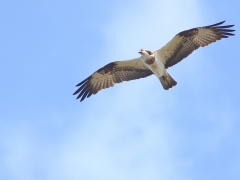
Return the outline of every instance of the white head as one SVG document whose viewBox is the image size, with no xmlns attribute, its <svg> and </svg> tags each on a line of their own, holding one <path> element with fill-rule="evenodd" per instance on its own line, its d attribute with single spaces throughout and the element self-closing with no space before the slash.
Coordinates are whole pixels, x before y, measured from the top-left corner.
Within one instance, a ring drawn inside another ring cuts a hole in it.
<svg viewBox="0 0 240 180">
<path fill-rule="evenodd" d="M 142 49 L 138 52 L 141 54 L 144 59 L 148 59 L 149 57 L 149 56 L 153 55 L 153 52 L 149 51 L 151 50 L 143 49 Z"/>
<path fill-rule="evenodd" d="M 138 52 L 142 55 L 145 55 L 143 54 L 149 55 L 149 56 L 153 54 L 154 53 L 149 50 L 145 49 L 142 49 Z"/>
</svg>

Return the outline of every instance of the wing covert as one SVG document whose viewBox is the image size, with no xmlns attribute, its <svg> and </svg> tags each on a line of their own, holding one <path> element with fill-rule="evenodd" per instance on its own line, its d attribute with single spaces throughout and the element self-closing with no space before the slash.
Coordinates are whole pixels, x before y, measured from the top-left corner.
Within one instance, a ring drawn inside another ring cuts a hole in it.
<svg viewBox="0 0 240 180">
<path fill-rule="evenodd" d="M 156 51 L 159 57 L 163 62 L 166 68 L 170 67 L 176 64 L 185 58 L 192 53 L 192 52 L 200 47 L 202 47 L 206 46 L 223 38 L 227 38 L 234 35 L 234 34 L 230 32 L 236 31 L 228 28 L 230 28 L 234 26 L 235 25 L 220 26 L 218 26 L 222 24 L 226 21 L 223 21 L 212 25 L 200 27 L 195 28 L 180 32 L 170 41 L 163 47 L 160 49 Z"/>
<path fill-rule="evenodd" d="M 120 83 L 124 81 L 128 81 L 137 79 L 142 78 L 144 78 L 153 74 L 152 71 L 145 67 L 141 59 L 137 58 L 138 59 L 134 59 L 125 61 L 118 61 L 112 62 L 106 65 L 95 72 L 87 78 L 75 86 L 79 86 L 79 89 L 72 95 L 74 95 L 78 94 L 77 99 L 81 98 L 80 101 L 83 101 L 87 96 L 87 98 L 94 94 L 98 93 L 100 90 L 111 87 L 115 85 L 115 83 Z"/>
</svg>

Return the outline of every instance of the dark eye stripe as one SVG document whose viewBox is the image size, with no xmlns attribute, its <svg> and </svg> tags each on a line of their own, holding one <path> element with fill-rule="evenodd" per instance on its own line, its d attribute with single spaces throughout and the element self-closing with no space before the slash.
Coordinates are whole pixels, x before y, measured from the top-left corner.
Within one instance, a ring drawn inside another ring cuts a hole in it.
<svg viewBox="0 0 240 180">
<path fill-rule="evenodd" d="M 154 54 L 150 51 L 148 50 L 144 50 L 150 55 Z"/>
</svg>

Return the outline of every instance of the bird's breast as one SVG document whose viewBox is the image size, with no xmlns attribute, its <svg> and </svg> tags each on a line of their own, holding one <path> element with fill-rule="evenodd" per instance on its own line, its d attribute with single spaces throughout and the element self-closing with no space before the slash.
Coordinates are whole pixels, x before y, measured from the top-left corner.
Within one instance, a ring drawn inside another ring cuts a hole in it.
<svg viewBox="0 0 240 180">
<path fill-rule="evenodd" d="M 153 64 L 155 60 L 155 57 L 149 57 L 149 58 L 145 60 L 145 63 L 149 65 Z"/>
<path fill-rule="evenodd" d="M 165 68 L 164 67 L 164 66 L 160 60 L 160 62 L 156 60 L 154 60 L 152 64 L 147 64 L 146 62 L 146 64 L 151 71 L 158 77 L 159 77 L 163 76 Z"/>
</svg>

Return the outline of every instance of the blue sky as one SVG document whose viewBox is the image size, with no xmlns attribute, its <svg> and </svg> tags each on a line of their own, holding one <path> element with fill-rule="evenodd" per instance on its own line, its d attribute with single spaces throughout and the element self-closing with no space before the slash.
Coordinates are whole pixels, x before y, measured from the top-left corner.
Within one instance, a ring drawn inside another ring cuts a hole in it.
<svg viewBox="0 0 240 180">
<path fill-rule="evenodd" d="M 154 0 L 144 1 L 58 1 L 54 0 L 26 1 L 9 0 L 0 2 L 0 36 L 1 58 L 0 75 L 1 84 L 0 123 L 0 179 L 5 180 L 23 179 L 28 180 L 76 179 L 81 180 L 128 180 L 136 179 L 169 180 L 240 179 L 240 114 L 239 51 L 240 47 L 239 24 L 239 4 L 238 0 L 220 1 L 195 0 L 171 1 Z M 235 24 L 236 36 L 220 41 L 197 51 L 177 65 L 169 69 L 170 74 L 178 82 L 177 86 L 168 91 L 164 91 L 156 76 L 120 84 L 100 92 L 80 103 L 72 94 L 76 89 L 75 85 L 106 64 L 112 61 L 139 57 L 138 50 L 144 48 L 154 50 L 161 47 L 180 31 L 199 26 L 208 25 L 226 20 L 226 24 Z"/>
</svg>

